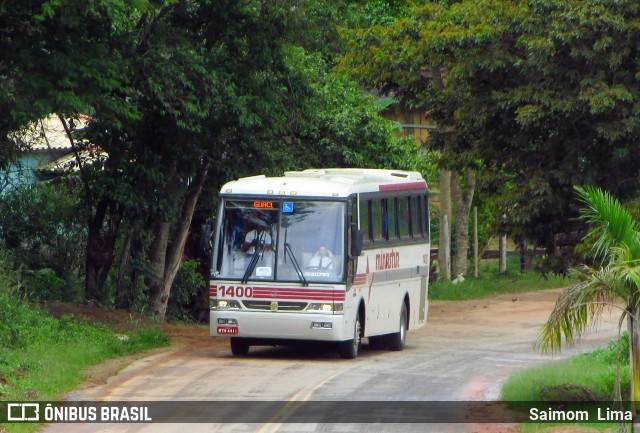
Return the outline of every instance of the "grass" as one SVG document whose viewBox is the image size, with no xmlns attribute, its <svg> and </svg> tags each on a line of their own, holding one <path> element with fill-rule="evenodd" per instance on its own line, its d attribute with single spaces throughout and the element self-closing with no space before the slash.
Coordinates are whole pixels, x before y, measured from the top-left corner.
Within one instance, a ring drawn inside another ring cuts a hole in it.
<svg viewBox="0 0 640 433">
<path fill-rule="evenodd" d="M 435 300 L 463 300 L 483 298 L 493 295 L 507 293 L 518 293 L 536 290 L 564 287 L 574 282 L 569 278 L 551 274 L 544 277 L 535 271 L 520 272 L 519 256 L 509 255 L 507 261 L 507 272 L 503 274 L 498 273 L 498 259 L 481 260 L 478 277 L 466 276 L 463 282 L 456 284 L 450 281 L 439 280 L 430 284 L 429 289 L 429 298 Z"/>
<path fill-rule="evenodd" d="M 572 401 L 587 398 L 595 400 L 612 400 L 614 396 L 614 391 L 616 364 L 620 361 L 620 379 L 622 386 L 622 395 L 628 395 L 629 388 L 628 336 L 626 332 L 618 341 L 612 341 L 606 348 L 598 348 L 591 352 L 578 355 L 568 359 L 556 361 L 537 367 L 530 368 L 515 374 L 508 379 L 503 386 L 500 400 L 509 401 Z"/>
<path fill-rule="evenodd" d="M 532 401 L 537 402 L 560 401 L 613 401 L 616 370 L 616 364 L 620 362 L 620 373 L 621 392 L 623 397 L 629 395 L 630 374 L 628 352 L 628 336 L 626 332 L 619 340 L 610 342 L 606 348 L 598 348 L 591 352 L 575 356 L 565 360 L 556 361 L 540 366 L 527 369 L 512 375 L 504 384 L 501 393 L 501 401 Z M 561 423 L 536 423 L 534 424 L 523 424 L 521 430 L 528 433 L 539 432 L 545 432 L 548 427 L 561 425 Z M 613 423 L 582 424 L 579 426 L 608 431 L 615 431 L 618 425 Z"/>
<path fill-rule="evenodd" d="M 85 379 L 85 372 L 87 368 L 104 360 L 170 344 L 168 336 L 154 328 L 140 328 L 126 334 L 118 334 L 104 326 L 87 324 L 67 315 L 57 320 L 36 306 L 30 305 L 18 296 L 19 275 L 7 266 L 7 261 L 0 258 L 0 401 L 48 401 L 59 400 L 63 393 L 72 390 Z M 37 424 L 6 424 L 5 429 L 10 432 L 31 432 L 39 428 Z"/>
</svg>

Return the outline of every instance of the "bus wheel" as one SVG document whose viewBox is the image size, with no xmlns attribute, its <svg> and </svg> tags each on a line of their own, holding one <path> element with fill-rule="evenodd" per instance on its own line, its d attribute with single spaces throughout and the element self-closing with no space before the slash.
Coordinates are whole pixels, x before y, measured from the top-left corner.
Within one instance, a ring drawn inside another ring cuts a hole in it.
<svg viewBox="0 0 640 433">
<path fill-rule="evenodd" d="M 248 355 L 250 345 L 245 339 L 236 337 L 232 337 L 230 340 L 231 351 L 233 355 Z"/>
<path fill-rule="evenodd" d="M 407 314 L 406 305 L 403 303 L 400 314 L 399 323 L 399 331 L 388 336 L 388 346 L 390 350 L 399 351 L 403 350 L 406 340 L 406 334 Z"/>
<path fill-rule="evenodd" d="M 339 352 L 340 356 L 344 359 L 355 359 L 357 356 L 360 348 L 361 340 L 361 326 L 359 314 L 357 314 L 355 319 L 354 334 L 354 339 L 345 341 L 339 343 Z"/>
</svg>

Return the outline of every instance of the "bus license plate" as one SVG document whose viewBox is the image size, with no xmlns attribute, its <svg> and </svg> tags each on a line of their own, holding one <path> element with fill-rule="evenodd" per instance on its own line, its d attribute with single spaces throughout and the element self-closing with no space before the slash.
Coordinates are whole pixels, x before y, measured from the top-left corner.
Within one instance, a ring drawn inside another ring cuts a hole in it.
<svg viewBox="0 0 640 433">
<path fill-rule="evenodd" d="M 217 329 L 217 333 L 220 334 L 238 334 L 238 329 L 237 327 L 227 326 L 218 326 Z"/>
</svg>

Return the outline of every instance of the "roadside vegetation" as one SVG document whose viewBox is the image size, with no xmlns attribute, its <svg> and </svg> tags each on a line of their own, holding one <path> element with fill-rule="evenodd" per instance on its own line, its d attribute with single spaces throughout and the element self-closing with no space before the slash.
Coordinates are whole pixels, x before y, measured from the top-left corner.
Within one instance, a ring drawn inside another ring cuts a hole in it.
<svg viewBox="0 0 640 433">
<path fill-rule="evenodd" d="M 519 257 L 510 254 L 507 259 L 507 269 L 506 273 L 499 273 L 498 259 L 481 260 L 478 277 L 466 276 L 464 281 L 457 283 L 442 279 L 431 283 L 429 287 L 429 298 L 433 300 L 465 300 L 482 298 L 498 294 L 511 293 L 519 293 L 543 289 L 559 288 L 564 287 L 572 283 L 572 278 L 554 274 L 543 275 L 535 270 L 520 272 Z"/>
<path fill-rule="evenodd" d="M 511 376 L 502 387 L 501 400 L 506 401 L 596 401 L 600 400 L 609 401 L 613 400 L 615 395 L 616 372 L 618 368 L 622 395 L 629 395 L 629 341 L 628 334 L 624 333 L 618 340 L 613 340 L 606 347 L 598 348 L 591 352 L 580 354 L 564 360 L 555 361 L 539 366 L 526 369 Z"/>
<path fill-rule="evenodd" d="M 591 352 L 577 355 L 568 359 L 555 361 L 539 366 L 526 369 L 511 376 L 502 387 L 500 400 L 505 401 L 532 401 L 539 402 L 562 401 L 566 402 L 577 401 L 613 401 L 616 393 L 616 374 L 619 374 L 622 395 L 629 395 L 630 372 L 629 363 L 629 339 L 626 332 L 617 340 L 613 340 L 605 347 L 597 348 Z M 519 430 L 525 433 L 547 432 L 549 427 L 557 427 L 563 423 L 532 423 L 519 425 Z M 580 423 L 581 427 L 588 428 L 592 431 L 618 431 L 620 424 L 610 423 Z"/>
<path fill-rule="evenodd" d="M 533 401 L 537 402 L 556 401 L 614 401 L 616 393 L 616 374 L 620 385 L 620 394 L 628 397 L 630 390 L 629 337 L 625 331 L 618 340 L 611 341 L 608 345 L 567 359 L 554 361 L 516 373 L 509 378 L 502 387 L 500 400 L 505 401 Z M 507 259 L 507 273 L 499 273 L 497 259 L 481 260 L 478 279 L 468 275 L 463 282 L 457 283 L 445 280 L 433 281 L 429 287 L 429 298 L 433 300 L 459 300 L 478 299 L 500 294 L 514 294 L 543 289 L 563 288 L 578 283 L 578 278 L 572 274 L 565 277 L 553 274 L 542 275 L 535 271 L 520 272 L 519 256 L 510 254 Z M 557 427 L 563 424 L 557 423 L 533 423 L 519 425 L 518 430 L 524 433 L 534 433 L 547 432 L 550 427 Z M 594 431 L 610 432 L 618 431 L 619 424 L 611 423 L 581 423 L 580 427 Z"/>
<path fill-rule="evenodd" d="M 129 333 L 119 334 L 104 326 L 87 324 L 69 315 L 56 319 L 48 314 L 36 304 L 28 303 L 21 293 L 22 277 L 21 272 L 14 270 L 12 262 L 5 251 L 0 250 L 0 331 L 0 401 L 51 400 L 59 399 L 63 393 L 73 389 L 84 380 L 87 368 L 108 359 L 168 345 L 170 338 L 154 327 L 138 327 Z M 33 431 L 38 425 L 8 424 L 8 431 Z"/>
</svg>

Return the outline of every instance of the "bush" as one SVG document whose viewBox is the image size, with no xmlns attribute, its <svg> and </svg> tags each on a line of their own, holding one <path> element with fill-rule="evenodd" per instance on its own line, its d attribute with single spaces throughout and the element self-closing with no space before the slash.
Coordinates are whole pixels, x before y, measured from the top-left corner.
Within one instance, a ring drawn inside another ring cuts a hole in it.
<svg viewBox="0 0 640 433">
<path fill-rule="evenodd" d="M 0 199 L 0 240 L 11 252 L 18 265 L 29 272 L 24 272 L 26 293 L 38 298 L 45 299 L 70 301 L 78 298 L 81 292 L 81 278 L 84 266 L 84 259 L 86 240 L 86 233 L 82 208 L 76 191 L 63 185 L 55 185 L 39 183 L 14 189 Z"/>
<path fill-rule="evenodd" d="M 197 297 L 199 290 L 206 285 L 206 281 L 202 274 L 198 271 L 199 262 L 193 259 L 184 261 L 181 267 L 177 274 L 172 286 L 171 292 L 168 305 L 168 316 L 181 319 L 189 319 L 188 308 L 193 305 Z"/>
<path fill-rule="evenodd" d="M 501 396 L 502 401 L 559 401 L 610 400 L 615 397 L 614 393 L 617 363 L 619 362 L 619 368 L 621 392 L 623 399 L 629 395 L 630 379 L 628 348 L 629 341 L 628 334 L 624 333 L 619 340 L 615 340 L 609 343 L 607 347 L 598 348 L 591 352 L 578 355 L 568 359 L 549 363 L 544 365 L 527 369 L 515 374 L 508 379 L 503 386 Z"/>
</svg>

